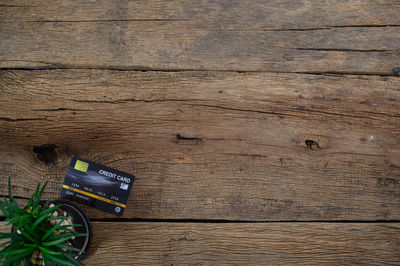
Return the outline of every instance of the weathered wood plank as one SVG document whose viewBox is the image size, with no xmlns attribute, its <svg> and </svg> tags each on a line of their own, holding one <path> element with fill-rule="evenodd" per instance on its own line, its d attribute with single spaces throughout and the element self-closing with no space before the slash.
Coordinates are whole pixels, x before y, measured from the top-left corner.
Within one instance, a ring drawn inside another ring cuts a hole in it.
<svg viewBox="0 0 400 266">
<path fill-rule="evenodd" d="M 93 242 L 88 257 L 83 261 L 87 265 L 110 265 L 111 260 L 114 265 L 134 265 L 219 264 L 252 264 L 291 265 L 295 264 L 318 265 L 325 264 L 356 265 L 398 265 L 400 261 L 400 225 L 396 223 L 383 224 L 319 223 L 285 223 L 227 224 L 159 223 L 108 223 L 94 222 L 93 226 L 94 232 Z"/>
<path fill-rule="evenodd" d="M 400 7 L 397 1 L 393 0 L 335 1 L 331 0 L 327 1 L 307 0 L 298 1 L 278 0 L 257 0 L 253 1 L 243 0 L 236 1 L 226 0 L 217 1 L 207 0 L 196 1 L 184 0 L 175 0 L 167 1 L 159 0 L 137 1 L 126 1 L 99 0 L 95 1 L 75 0 L 38 0 L 34 1 L 18 0 L 0 0 L 0 16 L 5 21 L 100 21 L 124 20 L 186 21 L 198 21 L 205 25 L 209 25 L 223 29 L 312 29 L 319 27 L 366 26 L 377 26 L 400 25 Z"/>
<path fill-rule="evenodd" d="M 0 193 L 5 194 L 6 176 L 13 176 L 17 196 L 26 197 L 32 192 L 36 181 L 50 181 L 48 197 L 56 198 L 72 155 L 77 155 L 138 175 L 124 218 L 262 220 L 376 220 L 400 218 L 400 80 L 396 77 L 249 73 L 211 72 L 152 72 L 83 70 L 0 71 Z M 46 165 L 38 159 L 32 148 L 44 144 L 55 144 L 58 157 L 55 165 Z M 112 217 L 101 212 L 86 208 L 92 218 Z"/>
<path fill-rule="evenodd" d="M 356 3 L 352 1 L 296 1 L 251 1 L 223 1 L 216 3 L 212 1 L 170 1 L 136 1 L 122 2 L 102 1 L 98 2 L 72 1 L 60 3 L 44 1 L 38 3 L 14 2 L 0 6 L 2 14 L 0 24 L 0 68 L 98 68 L 192 70 L 230 70 L 286 72 L 335 72 L 391 74 L 391 70 L 398 66 L 400 57 L 399 5 L 392 1 L 365 1 Z"/>
</svg>

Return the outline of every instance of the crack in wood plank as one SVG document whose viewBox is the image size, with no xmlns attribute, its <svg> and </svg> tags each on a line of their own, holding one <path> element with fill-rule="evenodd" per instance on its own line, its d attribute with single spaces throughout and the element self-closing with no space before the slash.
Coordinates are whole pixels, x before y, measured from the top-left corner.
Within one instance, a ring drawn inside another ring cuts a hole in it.
<svg viewBox="0 0 400 266">
<path fill-rule="evenodd" d="M 49 120 L 46 118 L 17 118 L 13 119 L 15 118 L 0 117 L 0 121 L 1 120 L 8 122 L 19 122 L 28 121 L 32 121 Z"/>
</svg>

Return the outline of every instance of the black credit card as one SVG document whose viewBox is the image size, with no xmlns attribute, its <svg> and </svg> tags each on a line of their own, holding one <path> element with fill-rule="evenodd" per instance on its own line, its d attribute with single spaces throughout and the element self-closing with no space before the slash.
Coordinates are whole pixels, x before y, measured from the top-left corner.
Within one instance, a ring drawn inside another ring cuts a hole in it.
<svg viewBox="0 0 400 266">
<path fill-rule="evenodd" d="M 83 159 L 77 157 L 73 157 L 71 162 L 61 190 L 61 197 L 71 199 L 119 216 L 123 214 L 132 188 L 135 177 L 133 175 L 114 169 Z"/>
</svg>

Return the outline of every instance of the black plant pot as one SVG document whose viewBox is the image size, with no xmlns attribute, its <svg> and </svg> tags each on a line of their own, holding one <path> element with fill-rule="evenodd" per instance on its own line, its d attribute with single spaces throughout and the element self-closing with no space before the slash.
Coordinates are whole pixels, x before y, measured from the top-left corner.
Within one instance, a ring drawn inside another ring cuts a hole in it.
<svg viewBox="0 0 400 266">
<path fill-rule="evenodd" d="M 75 259 L 81 260 L 86 254 L 90 246 L 92 238 L 92 227 L 90 222 L 87 216 L 81 208 L 74 204 L 68 201 L 60 200 L 57 200 L 49 202 L 56 205 L 59 204 L 63 204 L 60 208 L 68 213 L 72 220 L 73 224 L 79 224 L 83 225 L 74 229 L 79 233 L 85 233 L 87 236 L 78 237 L 74 239 L 72 243 L 74 247 L 82 250 L 81 254 Z"/>
<path fill-rule="evenodd" d="M 59 208 L 66 211 L 71 218 L 73 224 L 78 224 L 83 225 L 75 228 L 75 232 L 87 234 L 85 235 L 87 236 L 77 237 L 72 241 L 72 245 L 77 248 L 83 250 L 78 254 L 80 255 L 74 258 L 80 261 L 85 255 L 86 255 L 91 243 L 92 237 L 92 227 L 90 222 L 86 214 L 81 208 L 74 204 L 68 201 L 60 200 L 56 200 L 48 202 L 55 205 L 61 204 L 63 205 Z M 12 226 L 11 231 L 13 231 L 16 229 Z M 45 200 L 40 202 L 45 203 Z"/>
</svg>

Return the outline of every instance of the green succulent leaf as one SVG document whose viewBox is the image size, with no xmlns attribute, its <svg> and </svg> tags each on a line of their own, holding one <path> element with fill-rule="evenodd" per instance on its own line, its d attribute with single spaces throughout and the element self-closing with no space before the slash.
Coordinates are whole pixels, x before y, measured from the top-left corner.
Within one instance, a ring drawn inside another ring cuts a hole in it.
<svg viewBox="0 0 400 266">
<path fill-rule="evenodd" d="M 17 206 L 12 204 L 13 203 L 6 202 L 2 202 L 2 206 L 3 204 L 4 208 L 8 208 L 8 209 L 13 211 L 22 215 L 28 214 L 28 212 L 26 210 L 22 209 Z M 8 212 L 8 215 L 10 215 L 10 212 Z"/>
<path fill-rule="evenodd" d="M 12 256 L 8 256 L 2 263 L 4 264 L 2 265 L 13 265 L 20 266 L 21 264 L 20 260 L 25 261 L 23 260 L 30 258 L 31 254 L 32 253 L 29 252 L 25 253 Z M 28 264 L 23 264 L 26 265 L 30 265 Z"/>
<path fill-rule="evenodd" d="M 53 229 L 53 226 L 50 230 L 54 231 L 57 230 L 61 230 L 69 232 L 69 234 L 52 234 L 48 232 L 46 232 L 45 238 L 46 239 L 42 239 L 42 241 L 46 240 L 46 241 L 58 239 L 58 238 L 68 236 L 68 235 L 77 237 L 80 236 L 86 236 L 86 234 L 82 234 L 77 232 L 77 231 L 72 229 L 73 227 L 77 227 L 82 225 L 71 224 L 73 225 L 61 225 L 61 223 L 58 223 L 56 228 Z"/>
<path fill-rule="evenodd" d="M 29 240 L 34 243 L 38 242 L 31 236 L 26 232 L 23 230 L 21 230 L 21 234 Z"/>
<path fill-rule="evenodd" d="M 66 259 L 62 256 L 55 256 L 48 254 L 44 253 L 46 254 L 43 254 L 43 256 L 52 261 L 56 263 L 58 263 L 62 265 L 65 265 L 73 266 L 77 265 L 73 263 Z"/>
<path fill-rule="evenodd" d="M 12 224 L 16 226 L 16 227 L 20 227 L 21 225 L 29 223 L 31 219 L 32 218 L 30 214 L 26 214 L 24 215 L 18 216 L 8 219 L 7 220 L 8 223 L 6 224 L 8 225 Z"/>
<path fill-rule="evenodd" d="M 78 261 L 73 257 L 75 256 L 71 256 L 71 254 L 64 253 L 65 258 L 66 258 L 72 263 L 75 265 L 85 265 L 83 264 L 79 261 Z"/>
<path fill-rule="evenodd" d="M 70 239 L 72 236 L 70 235 L 66 237 L 63 237 L 59 239 L 53 241 L 47 242 L 43 242 L 42 245 L 45 246 L 53 246 L 63 242 Z"/>
<path fill-rule="evenodd" d="M 35 248 L 29 247 L 30 248 L 25 248 L 13 250 L 5 251 L 3 254 L 7 256 L 12 255 L 23 254 L 27 253 L 31 253 L 33 252 Z"/>
<path fill-rule="evenodd" d="M 4 242 L 0 244 L 0 247 L 2 247 L 7 245 L 11 243 L 12 243 L 13 240 L 9 240 L 9 241 Z"/>
<path fill-rule="evenodd" d="M 59 255 L 63 254 L 61 252 L 57 252 L 46 248 L 41 246 L 39 246 L 39 248 L 43 253 L 53 255 Z"/>
<path fill-rule="evenodd" d="M 47 239 L 54 234 L 53 233 L 53 232 L 61 227 L 61 223 L 68 218 L 64 217 L 66 219 L 60 219 L 61 221 L 59 222 L 51 228 L 45 233 L 41 239 L 43 241 Z"/>
<path fill-rule="evenodd" d="M 41 207 L 39 204 L 38 206 L 36 206 L 32 209 L 32 213 L 34 217 L 37 217 L 38 213 L 38 212 Z"/>
<path fill-rule="evenodd" d="M 4 216 L 7 217 L 9 216 L 9 212 L 4 205 L 4 202 L 6 201 L 0 201 L 0 209 Z"/>
<path fill-rule="evenodd" d="M 46 214 L 41 216 L 33 223 L 33 224 L 31 228 L 33 230 L 43 221 L 47 218 L 48 218 L 49 213 Z"/>
<path fill-rule="evenodd" d="M 15 238 L 21 237 L 16 233 L 0 233 L 0 239 L 8 239 L 6 238 L 17 239 Z"/>
<path fill-rule="evenodd" d="M 14 256 L 7 256 L 5 260 L 1 262 L 4 264 L 2 265 L 15 265 L 20 266 L 20 262 L 21 258 L 23 260 L 24 257 L 30 257 L 32 252 L 33 251 L 26 251 L 25 253 L 13 255 Z"/>
<path fill-rule="evenodd" d="M 41 205 L 39 205 L 41 197 L 48 183 L 47 180 L 44 185 L 43 185 L 41 189 L 40 188 L 40 182 L 37 187 L 37 189 L 35 195 L 36 193 L 36 196 L 33 202 L 33 207 L 35 208 Z M 40 191 L 38 190 L 40 189 Z"/>
<path fill-rule="evenodd" d="M 41 209 L 47 209 L 50 203 L 49 199 L 48 201 L 47 199 L 43 205 L 43 208 Z"/>
<path fill-rule="evenodd" d="M 23 241 L 21 240 L 15 240 L 13 243 L 3 249 L 0 254 L 2 254 L 7 251 L 10 250 L 15 249 L 13 248 L 18 248 L 23 245 Z"/>
<path fill-rule="evenodd" d="M 15 199 L 12 194 L 11 189 L 11 177 L 9 177 L 8 179 L 8 183 L 9 199 L 10 203 L 15 204 L 13 205 L 18 206 L 17 201 L 16 203 Z"/>
<path fill-rule="evenodd" d="M 46 258 L 48 257 L 44 257 L 44 261 L 46 266 L 58 266 L 56 264 L 48 259 Z"/>
<path fill-rule="evenodd" d="M 34 203 L 37 202 L 37 196 L 39 192 L 40 187 L 40 183 L 38 183 L 36 189 L 36 190 L 32 196 L 33 196 L 32 209 L 33 209 L 38 205 Z"/>
<path fill-rule="evenodd" d="M 47 209 L 45 208 L 40 212 L 39 212 L 38 216 L 40 216 L 40 217 L 45 215 L 47 216 L 45 217 L 49 217 L 46 215 L 51 214 L 54 213 L 59 208 L 63 205 L 61 204 L 57 204 L 59 205 L 56 205 L 53 207 Z"/>
<path fill-rule="evenodd" d="M 29 265 L 29 263 L 30 259 L 28 257 L 24 257 L 23 260 L 23 265 L 25 266 Z"/>
<path fill-rule="evenodd" d="M 34 193 L 30 198 L 28 204 L 28 208 L 27 206 L 28 210 L 30 210 L 32 209 L 32 205 L 34 197 Z"/>
<path fill-rule="evenodd" d="M 74 247 L 72 246 L 70 246 L 62 244 L 57 244 L 56 247 L 63 249 L 70 250 L 78 253 L 82 252 L 82 250 Z"/>
<path fill-rule="evenodd" d="M 26 244 L 28 243 L 24 244 L 24 246 L 28 247 L 37 248 L 38 246 L 38 244 Z"/>
</svg>

